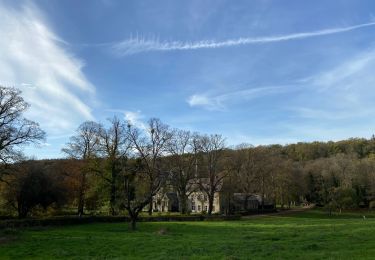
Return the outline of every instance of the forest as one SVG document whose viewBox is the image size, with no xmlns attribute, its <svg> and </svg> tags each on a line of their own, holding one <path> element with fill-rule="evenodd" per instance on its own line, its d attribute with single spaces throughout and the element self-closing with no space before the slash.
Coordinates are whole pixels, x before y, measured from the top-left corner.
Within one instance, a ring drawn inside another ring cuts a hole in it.
<svg viewBox="0 0 375 260">
<path fill-rule="evenodd" d="M 229 206 L 235 192 L 250 196 L 256 194 L 273 202 L 277 207 L 286 208 L 296 205 L 312 203 L 325 209 L 330 214 L 348 209 L 375 207 L 375 138 L 353 138 L 341 141 L 317 142 L 301 142 L 296 144 L 255 146 L 246 143 L 235 146 L 228 146 L 224 137 L 219 134 L 204 134 L 172 128 L 158 119 L 152 117 L 147 124 L 140 126 L 134 125 L 115 116 L 103 124 L 98 122 L 88 121 L 81 124 L 62 150 L 66 158 L 47 160 L 35 160 L 25 157 L 22 153 L 22 148 L 33 143 L 39 143 L 45 140 L 45 133 L 40 129 L 38 124 L 25 118 L 23 114 L 29 105 L 22 99 L 19 89 L 0 87 L 0 94 L 0 194 L 1 214 L 4 218 L 15 216 L 21 218 L 30 217 L 77 214 L 126 215 L 130 217 L 134 226 L 140 214 L 145 210 L 149 209 L 157 193 L 167 190 L 176 192 L 181 203 L 180 214 L 188 214 L 187 198 L 194 189 L 199 189 L 206 194 L 209 204 L 206 214 L 211 215 L 215 193 L 220 192 L 228 206 L 223 214 L 235 214 Z"/>
</svg>

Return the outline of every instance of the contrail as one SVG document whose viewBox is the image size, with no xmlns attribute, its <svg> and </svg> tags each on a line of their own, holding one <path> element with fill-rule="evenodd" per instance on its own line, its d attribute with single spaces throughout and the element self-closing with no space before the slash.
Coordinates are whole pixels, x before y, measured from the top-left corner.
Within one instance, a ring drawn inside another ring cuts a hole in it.
<svg viewBox="0 0 375 260">
<path fill-rule="evenodd" d="M 262 37 L 248 37 L 235 39 L 231 39 L 223 41 L 216 41 L 212 40 L 206 41 L 186 42 L 178 41 L 162 41 L 155 39 L 147 39 L 138 37 L 129 39 L 113 44 L 112 47 L 116 54 L 121 56 L 130 55 L 143 52 L 156 51 L 190 50 L 204 49 L 237 46 L 241 45 L 260 44 L 302 39 L 333 34 L 342 33 L 366 27 L 374 26 L 375 22 L 371 22 L 347 27 L 342 27 L 326 29 L 316 31 L 297 33 L 285 35 Z"/>
</svg>

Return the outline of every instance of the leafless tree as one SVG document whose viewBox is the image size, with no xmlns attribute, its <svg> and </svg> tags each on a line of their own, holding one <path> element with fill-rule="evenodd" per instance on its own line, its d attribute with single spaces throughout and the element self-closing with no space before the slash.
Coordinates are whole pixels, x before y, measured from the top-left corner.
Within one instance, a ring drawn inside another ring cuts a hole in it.
<svg viewBox="0 0 375 260">
<path fill-rule="evenodd" d="M 151 118 L 146 129 L 140 129 L 133 126 L 129 123 L 128 128 L 128 135 L 136 158 L 138 158 L 142 166 L 142 170 L 146 177 L 148 194 L 145 198 L 148 200 L 149 208 L 149 214 L 152 215 L 152 199 L 159 190 L 167 176 L 167 171 L 163 168 L 162 157 L 167 151 L 167 144 L 172 137 L 172 133 L 169 128 L 169 126 L 163 123 L 159 119 Z"/>
<path fill-rule="evenodd" d="M 86 121 L 79 126 L 77 130 L 77 134 L 71 137 L 70 140 L 62 150 L 65 153 L 71 158 L 84 160 L 92 158 L 96 156 L 99 149 L 99 131 L 101 127 L 98 123 L 91 121 Z"/>
<path fill-rule="evenodd" d="M 99 131 L 99 148 L 100 156 L 105 159 L 105 166 L 104 172 L 98 171 L 101 176 L 110 186 L 110 213 L 115 216 L 118 213 L 117 208 L 117 187 L 119 184 L 119 176 L 124 167 L 127 161 L 130 148 L 130 140 L 128 136 L 126 124 L 122 122 L 116 117 L 115 117 L 110 120 L 110 125 L 108 129 L 101 127 Z"/>
<path fill-rule="evenodd" d="M 171 183 L 173 187 L 177 192 L 179 198 L 180 206 L 180 212 L 183 214 L 187 213 L 188 210 L 187 205 L 188 197 L 191 193 L 195 191 L 196 185 L 194 181 L 196 174 L 197 155 L 199 151 L 198 142 L 198 135 L 194 134 L 189 131 L 179 130 L 175 130 L 173 136 L 170 140 L 168 144 L 168 150 L 170 154 L 168 159 L 170 162 L 171 173 L 170 177 Z"/>
<path fill-rule="evenodd" d="M 146 205 L 149 205 L 149 209 L 152 213 L 152 203 L 153 198 L 161 188 L 167 176 L 162 166 L 162 157 L 166 152 L 166 146 L 172 136 L 168 126 L 164 124 L 158 119 L 151 119 L 148 125 L 145 129 L 134 126 L 129 121 L 127 134 L 131 147 L 132 159 L 122 171 L 124 195 L 123 206 L 128 211 L 130 218 L 130 229 L 135 229 L 139 213 L 143 210 Z"/>
<path fill-rule="evenodd" d="M 0 162 L 3 164 L 16 160 L 22 153 L 19 148 L 30 143 L 38 143 L 44 140 L 45 134 L 40 128 L 38 124 L 23 117 L 24 111 L 28 109 L 29 105 L 21 96 L 21 91 L 14 88 L 9 88 L 0 86 Z"/>
<path fill-rule="evenodd" d="M 150 204 L 150 201 L 152 201 L 152 197 L 150 197 L 150 185 L 149 176 L 145 170 L 142 161 L 138 158 L 133 158 L 123 169 L 121 176 L 123 181 L 123 206 L 127 211 L 129 215 L 130 219 L 129 227 L 132 231 L 136 229 L 136 221 L 137 223 L 139 213 L 143 210 L 146 205 Z"/>
<path fill-rule="evenodd" d="M 223 152 L 225 148 L 225 139 L 220 135 L 215 134 L 213 135 L 205 135 L 200 137 L 199 141 L 199 145 L 201 150 L 202 168 L 200 172 L 200 175 L 197 181 L 202 191 L 206 193 L 208 198 L 208 214 L 211 215 L 213 209 L 213 205 L 216 192 L 220 191 L 220 187 L 221 187 L 223 183 L 223 179 L 226 177 L 226 173 L 219 168 L 220 160 L 224 154 Z"/>
<path fill-rule="evenodd" d="M 77 134 L 71 137 L 70 140 L 62 150 L 65 153 L 72 159 L 76 159 L 81 161 L 83 165 L 79 168 L 79 177 L 75 174 L 71 174 L 67 171 L 67 175 L 71 175 L 77 180 L 78 184 L 77 190 L 78 210 L 78 215 L 83 215 L 84 211 L 86 192 L 88 188 L 88 175 L 91 171 L 91 162 L 97 155 L 99 148 L 99 131 L 101 127 L 98 123 L 90 121 L 86 121 L 79 126 L 77 130 Z M 66 168 L 72 170 L 70 166 Z"/>
</svg>

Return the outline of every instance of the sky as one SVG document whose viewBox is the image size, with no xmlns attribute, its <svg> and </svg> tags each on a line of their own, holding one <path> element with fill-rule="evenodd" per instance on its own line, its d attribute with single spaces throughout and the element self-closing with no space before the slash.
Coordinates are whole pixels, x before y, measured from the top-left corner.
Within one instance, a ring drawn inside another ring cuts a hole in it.
<svg viewBox="0 0 375 260">
<path fill-rule="evenodd" d="M 61 150 L 80 124 L 89 119 L 105 124 L 114 115 L 141 127 L 151 117 L 159 118 L 171 127 L 211 134 L 218 133 L 225 137 L 228 146 L 246 142 L 253 145 L 338 140 L 354 137 L 370 137 L 375 131 L 375 0 L 302 1 L 298 0 L 236 0 L 202 0 L 118 1 L 112 0 L 60 1 L 56 0 L 20 1 L 0 0 L 0 85 L 20 88 L 24 98 L 31 106 L 24 116 L 38 123 L 47 134 L 46 142 L 39 145 L 26 147 L 25 153 L 36 158 L 57 158 L 65 156 Z"/>
</svg>

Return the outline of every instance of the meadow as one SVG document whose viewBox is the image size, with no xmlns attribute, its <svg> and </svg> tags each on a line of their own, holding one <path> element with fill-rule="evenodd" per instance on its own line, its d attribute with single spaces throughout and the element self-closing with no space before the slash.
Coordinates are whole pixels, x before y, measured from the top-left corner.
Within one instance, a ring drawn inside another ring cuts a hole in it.
<svg viewBox="0 0 375 260">
<path fill-rule="evenodd" d="M 137 231 L 128 231 L 128 223 L 106 223 L 59 227 L 31 228 L 20 230 L 7 229 L 0 232 L 0 259 L 18 259 L 22 258 L 39 259 L 258 259 L 262 258 L 277 259 L 373 259 L 375 255 L 375 215 L 361 212 L 357 213 L 344 213 L 339 215 L 329 216 L 324 212 L 317 210 L 281 216 L 272 216 L 252 217 L 238 221 L 171 222 L 139 223 Z M 367 218 L 362 218 L 365 213 Z"/>
</svg>

